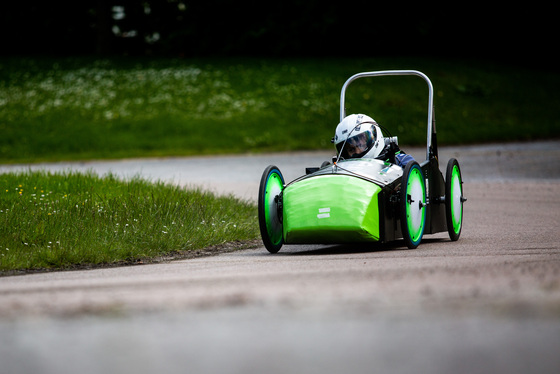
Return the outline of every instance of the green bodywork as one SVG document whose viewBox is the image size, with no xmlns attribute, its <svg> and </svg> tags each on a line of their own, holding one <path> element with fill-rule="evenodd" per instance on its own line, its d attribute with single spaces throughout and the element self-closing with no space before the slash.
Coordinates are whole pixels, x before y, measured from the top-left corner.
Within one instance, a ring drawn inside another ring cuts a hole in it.
<svg viewBox="0 0 560 374">
<path fill-rule="evenodd" d="M 334 174 L 336 175 L 323 175 L 302 180 L 285 188 L 283 192 L 283 234 L 285 243 L 291 244 L 302 243 L 333 243 L 379 241 L 380 237 L 380 232 L 378 198 L 381 188 L 375 184 L 360 178 Z"/>
</svg>

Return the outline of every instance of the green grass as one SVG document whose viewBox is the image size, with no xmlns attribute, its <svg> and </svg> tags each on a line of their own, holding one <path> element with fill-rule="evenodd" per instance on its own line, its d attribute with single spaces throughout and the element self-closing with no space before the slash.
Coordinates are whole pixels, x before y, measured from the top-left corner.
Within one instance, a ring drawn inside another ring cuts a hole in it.
<svg viewBox="0 0 560 374">
<path fill-rule="evenodd" d="M 438 140 L 440 144 L 528 140 L 560 136 L 559 73 L 473 61 L 390 58 L 370 59 L 295 59 L 287 60 L 231 59 L 227 60 L 135 59 L 112 59 L 96 60 L 84 58 L 52 59 L 0 58 L 0 163 L 133 157 L 322 149 L 331 148 L 330 140 L 339 119 L 339 98 L 341 86 L 348 77 L 359 71 L 390 69 L 416 69 L 425 72 L 434 83 Z M 357 81 L 350 86 L 347 97 L 348 112 L 366 112 L 398 137 L 401 145 L 416 145 L 425 143 L 427 88 L 418 77 L 384 77 Z"/>
<path fill-rule="evenodd" d="M 197 190 L 186 190 L 179 187 L 160 183 L 152 183 L 138 179 L 123 181 L 109 175 L 102 177 L 92 174 L 74 173 L 52 174 L 41 171 L 0 174 L 0 274 L 8 274 L 14 271 L 81 268 L 94 266 L 148 261 L 159 256 L 180 255 L 186 252 L 237 241 L 248 241 L 259 237 L 255 205 L 230 197 L 219 197 Z"/>
</svg>

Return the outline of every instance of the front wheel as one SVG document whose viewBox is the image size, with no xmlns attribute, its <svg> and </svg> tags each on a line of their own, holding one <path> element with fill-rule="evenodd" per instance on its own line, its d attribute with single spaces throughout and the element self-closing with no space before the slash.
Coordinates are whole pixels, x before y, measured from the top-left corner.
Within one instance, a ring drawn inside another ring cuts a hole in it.
<svg viewBox="0 0 560 374">
<path fill-rule="evenodd" d="M 463 202 L 466 200 L 463 196 L 462 180 L 460 168 L 457 160 L 453 158 L 448 161 L 446 173 L 445 190 L 445 205 L 447 229 L 451 240 L 454 241 L 458 240 L 462 230 L 463 208 Z"/>
<path fill-rule="evenodd" d="M 284 185 L 284 180 L 282 174 L 276 166 L 270 165 L 264 170 L 260 183 L 258 199 L 258 208 L 259 226 L 263 243 L 270 253 L 275 253 L 279 251 L 283 244 L 283 229 L 282 218 L 281 195 Z"/>
<path fill-rule="evenodd" d="M 403 174 L 400 195 L 400 215 L 402 236 L 408 248 L 411 249 L 417 248 L 422 238 L 424 231 L 426 215 L 426 191 L 424 179 L 422 171 L 418 163 L 416 161 L 407 163 L 404 169 Z"/>
</svg>

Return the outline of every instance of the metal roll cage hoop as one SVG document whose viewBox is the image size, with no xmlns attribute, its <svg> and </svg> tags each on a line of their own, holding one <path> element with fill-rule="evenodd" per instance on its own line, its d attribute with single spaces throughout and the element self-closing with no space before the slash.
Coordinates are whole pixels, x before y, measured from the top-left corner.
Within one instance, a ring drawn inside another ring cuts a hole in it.
<svg viewBox="0 0 560 374">
<path fill-rule="evenodd" d="M 346 80 L 341 90 L 340 105 L 340 122 L 346 117 L 345 102 L 345 96 L 347 87 L 355 80 L 357 79 L 366 77 L 404 75 L 413 75 L 418 76 L 424 79 L 428 86 L 428 101 L 427 136 L 427 140 L 426 159 L 428 160 L 433 157 L 437 157 L 437 151 L 436 130 L 434 110 L 433 99 L 433 86 L 429 78 L 422 72 L 414 70 L 389 70 L 385 71 L 377 71 L 357 73 Z"/>
</svg>

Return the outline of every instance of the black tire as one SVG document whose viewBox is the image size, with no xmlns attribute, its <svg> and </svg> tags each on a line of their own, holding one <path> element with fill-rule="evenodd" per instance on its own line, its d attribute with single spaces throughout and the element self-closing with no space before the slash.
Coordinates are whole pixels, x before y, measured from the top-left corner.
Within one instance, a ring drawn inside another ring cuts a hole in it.
<svg viewBox="0 0 560 374">
<path fill-rule="evenodd" d="M 263 243 L 270 253 L 275 253 L 279 251 L 283 244 L 283 229 L 282 218 L 281 195 L 284 185 L 284 179 L 279 169 L 275 165 L 270 165 L 265 170 L 261 178 L 258 199 L 258 208 L 259 226 Z"/>
<path fill-rule="evenodd" d="M 445 190 L 445 207 L 447 228 L 451 241 L 458 241 L 462 229 L 463 213 L 463 203 L 466 199 L 463 198 L 462 177 L 458 161 L 452 157 L 448 162 L 446 171 Z"/>
<path fill-rule="evenodd" d="M 400 194 L 400 210 L 401 230 L 404 241 L 409 249 L 417 248 L 421 241 L 424 231 L 426 216 L 426 190 L 424 178 L 422 171 L 418 163 L 414 161 L 408 163 L 405 167 L 403 173 Z"/>
</svg>

